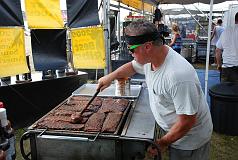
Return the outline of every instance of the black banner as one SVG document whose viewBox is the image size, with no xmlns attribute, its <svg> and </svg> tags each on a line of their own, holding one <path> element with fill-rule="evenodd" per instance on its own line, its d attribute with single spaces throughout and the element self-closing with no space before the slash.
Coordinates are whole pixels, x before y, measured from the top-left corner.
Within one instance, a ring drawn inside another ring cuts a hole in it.
<svg viewBox="0 0 238 160">
<path fill-rule="evenodd" d="M 0 26 L 22 26 L 24 25 L 22 13 L 21 9 L 21 5 L 20 0 L 0 0 Z"/>
<path fill-rule="evenodd" d="M 40 71 L 63 69 L 67 68 L 66 44 L 66 30 L 62 29 L 37 29 L 31 31 L 31 35 L 32 51 L 33 58 L 35 70 Z"/>
<path fill-rule="evenodd" d="M 67 0 L 67 11 L 68 21 L 68 25 L 70 28 L 74 28 L 90 26 L 96 25 L 100 24 L 98 13 L 98 1 L 96 0 Z"/>
</svg>

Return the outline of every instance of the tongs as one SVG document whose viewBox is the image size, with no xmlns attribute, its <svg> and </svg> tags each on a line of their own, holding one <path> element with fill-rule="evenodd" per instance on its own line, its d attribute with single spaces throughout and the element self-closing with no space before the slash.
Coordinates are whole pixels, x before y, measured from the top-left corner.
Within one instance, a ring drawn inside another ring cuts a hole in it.
<svg viewBox="0 0 238 160">
<path fill-rule="evenodd" d="M 85 108 L 79 113 L 77 113 L 77 112 L 71 115 L 71 123 L 78 123 L 83 119 L 82 114 L 89 106 L 97 96 L 99 94 L 100 90 L 100 88 L 98 88 L 87 104 Z"/>
<path fill-rule="evenodd" d="M 99 87 L 89 101 L 86 106 L 85 108 L 86 110 L 89 106 L 97 96 L 99 94 L 100 90 L 100 89 Z M 82 110 L 82 112 L 83 112 L 83 111 Z"/>
</svg>

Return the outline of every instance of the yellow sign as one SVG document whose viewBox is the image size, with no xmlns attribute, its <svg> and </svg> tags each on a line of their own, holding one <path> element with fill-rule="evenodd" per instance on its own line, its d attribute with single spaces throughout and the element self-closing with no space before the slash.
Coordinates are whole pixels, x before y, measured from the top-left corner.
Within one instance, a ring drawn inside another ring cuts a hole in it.
<svg viewBox="0 0 238 160">
<path fill-rule="evenodd" d="M 153 6 L 147 3 L 144 3 L 144 11 L 148 12 L 153 13 Z"/>
<path fill-rule="evenodd" d="M 12 76 L 15 75 L 29 72 L 27 65 L 25 52 L 24 39 L 24 29 L 22 28 L 0 28 L 0 77 Z"/>
<path fill-rule="evenodd" d="M 101 27 L 94 27 L 92 28 L 88 28 L 74 29 L 71 31 L 71 35 L 73 58 L 74 67 L 76 68 L 91 69 L 101 69 L 105 68 L 106 64 L 105 59 L 105 48 L 104 37 L 103 28 Z"/>
<path fill-rule="evenodd" d="M 29 28 L 36 29 L 44 29 L 59 28 L 63 28 L 64 26 L 60 6 L 60 0 L 25 0 L 26 15 L 28 23 Z"/>
<path fill-rule="evenodd" d="M 143 2 L 140 0 L 121 0 L 122 3 L 134 8 L 139 9 L 137 10 L 142 10 L 143 8 Z"/>
<path fill-rule="evenodd" d="M 132 7 L 139 10 L 143 10 L 147 12 L 153 13 L 153 5 L 148 3 L 143 3 L 143 0 L 114 0 L 118 2 L 119 2 L 119 1 L 124 4 L 130 7 Z"/>
</svg>

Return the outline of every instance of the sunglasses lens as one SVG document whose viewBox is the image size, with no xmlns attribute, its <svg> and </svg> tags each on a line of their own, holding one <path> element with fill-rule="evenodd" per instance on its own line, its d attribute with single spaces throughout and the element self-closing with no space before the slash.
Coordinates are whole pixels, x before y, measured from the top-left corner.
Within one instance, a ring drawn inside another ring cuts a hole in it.
<svg viewBox="0 0 238 160">
<path fill-rule="evenodd" d="M 132 53 L 134 53 L 134 49 L 130 49 L 128 50 Z"/>
</svg>

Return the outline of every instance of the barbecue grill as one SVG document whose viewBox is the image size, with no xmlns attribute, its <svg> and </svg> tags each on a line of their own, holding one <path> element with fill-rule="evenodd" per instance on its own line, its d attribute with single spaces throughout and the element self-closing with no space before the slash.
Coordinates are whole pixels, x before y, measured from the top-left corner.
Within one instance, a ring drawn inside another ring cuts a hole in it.
<svg viewBox="0 0 238 160">
<path fill-rule="evenodd" d="M 115 132 L 111 133 L 90 132 L 66 130 L 38 129 L 35 128 L 37 122 L 49 115 L 54 110 L 66 102 L 66 100 L 28 128 L 28 130 L 22 137 L 20 143 L 20 147 L 23 158 L 29 160 L 77 160 L 126 160 L 143 159 L 147 148 L 151 144 L 158 148 L 158 147 L 154 142 L 156 136 L 155 127 L 155 121 L 149 107 L 148 96 L 147 89 L 143 88 L 141 89 L 140 94 L 137 98 L 129 98 L 128 106 L 124 112 L 120 122 Z M 30 140 L 30 153 L 25 153 L 24 145 L 26 140 Z M 159 155 L 156 159 L 160 159 Z"/>
</svg>

